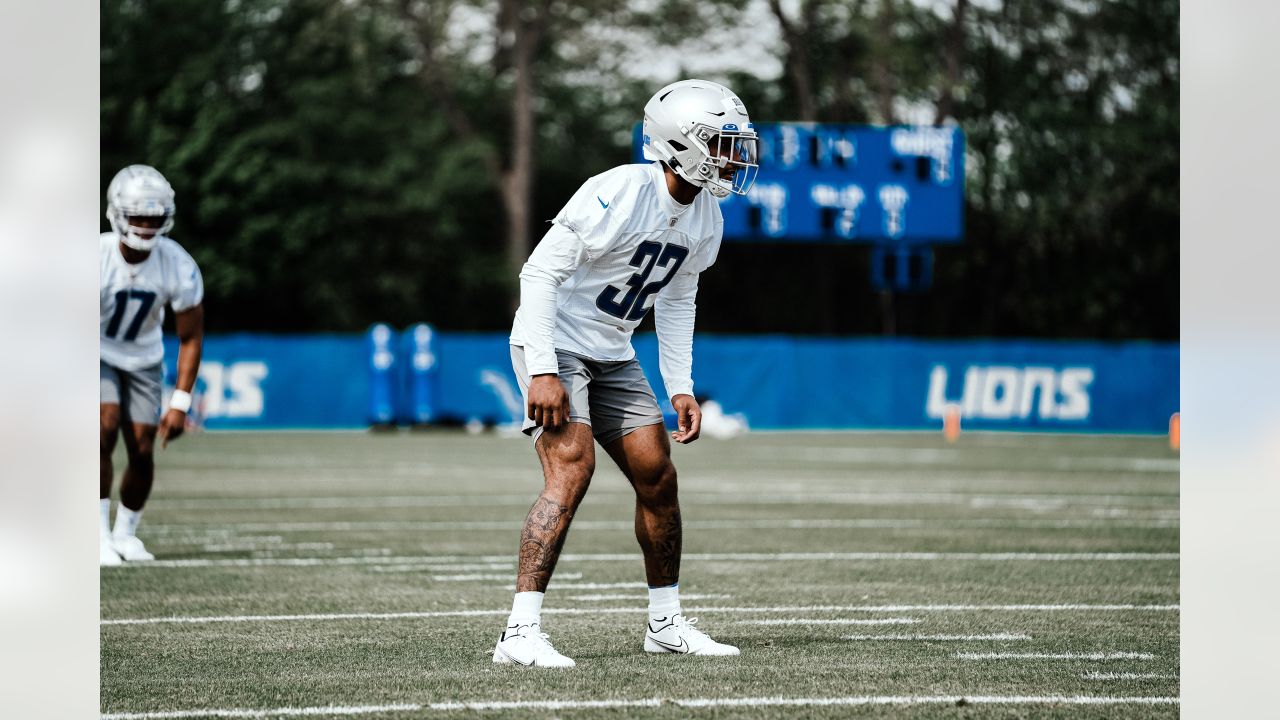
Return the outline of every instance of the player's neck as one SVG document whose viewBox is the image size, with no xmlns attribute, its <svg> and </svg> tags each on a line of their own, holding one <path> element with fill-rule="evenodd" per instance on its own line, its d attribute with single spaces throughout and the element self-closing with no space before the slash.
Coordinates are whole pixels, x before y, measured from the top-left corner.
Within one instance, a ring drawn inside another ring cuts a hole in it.
<svg viewBox="0 0 1280 720">
<path fill-rule="evenodd" d="M 130 264 L 139 264 L 146 261 L 149 257 L 152 251 L 144 251 L 135 249 L 128 246 L 121 242 L 119 245 L 121 255 L 126 262 Z"/>
<path fill-rule="evenodd" d="M 683 205 L 689 205 L 694 201 L 701 188 L 683 179 L 668 167 L 663 164 L 663 169 L 667 188 L 670 195 L 675 201 Z"/>
</svg>

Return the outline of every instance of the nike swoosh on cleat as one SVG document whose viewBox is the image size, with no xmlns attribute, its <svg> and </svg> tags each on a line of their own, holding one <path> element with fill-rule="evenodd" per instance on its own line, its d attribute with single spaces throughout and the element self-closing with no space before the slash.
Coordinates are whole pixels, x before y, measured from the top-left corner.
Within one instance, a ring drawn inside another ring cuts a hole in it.
<svg viewBox="0 0 1280 720">
<path fill-rule="evenodd" d="M 607 210 L 609 206 L 609 204 L 604 202 L 598 195 L 597 199 L 603 208 Z"/>
<path fill-rule="evenodd" d="M 688 648 L 687 641 L 683 638 L 681 638 L 680 644 L 676 646 L 673 646 L 651 637 L 650 640 L 657 644 L 674 652 L 688 652 Z"/>
<path fill-rule="evenodd" d="M 661 632 L 664 628 L 670 627 L 674 625 L 674 623 L 668 623 L 656 629 L 654 628 L 651 621 L 648 626 L 651 633 L 657 633 Z M 657 622 L 662 622 L 666 618 L 662 618 Z"/>
<path fill-rule="evenodd" d="M 521 661 L 500 647 L 497 649 L 500 652 L 512 662 L 518 665 L 527 667 L 535 665 L 536 658 L 527 663 Z"/>
</svg>

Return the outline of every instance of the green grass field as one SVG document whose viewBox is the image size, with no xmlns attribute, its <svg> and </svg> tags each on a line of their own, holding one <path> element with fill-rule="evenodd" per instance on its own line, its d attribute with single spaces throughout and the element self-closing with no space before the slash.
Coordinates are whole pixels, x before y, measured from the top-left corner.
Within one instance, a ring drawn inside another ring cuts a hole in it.
<svg viewBox="0 0 1280 720">
<path fill-rule="evenodd" d="M 575 520 L 544 607 L 543 627 L 579 667 L 562 671 L 495 666 L 489 658 L 510 606 L 519 526 L 542 481 L 527 439 L 435 432 L 374 435 L 355 433 L 211 433 L 183 438 L 159 456 L 157 483 L 140 534 L 159 561 L 102 570 L 102 712 L 109 717 L 365 717 L 381 720 L 434 717 L 659 717 L 1130 718 L 1177 717 L 1179 688 L 1178 461 L 1162 439 L 966 433 L 954 446 L 931 434 L 757 434 L 675 448 L 685 525 L 682 591 L 686 613 L 716 638 L 742 647 L 739 658 L 651 656 L 642 651 L 646 599 L 629 486 L 601 450 L 593 487 Z"/>
</svg>

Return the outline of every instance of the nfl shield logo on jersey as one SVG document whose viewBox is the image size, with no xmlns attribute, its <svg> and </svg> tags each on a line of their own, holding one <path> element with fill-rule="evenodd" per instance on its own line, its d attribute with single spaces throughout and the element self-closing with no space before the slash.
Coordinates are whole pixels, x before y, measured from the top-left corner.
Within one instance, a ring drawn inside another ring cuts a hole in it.
<svg viewBox="0 0 1280 720">
<path fill-rule="evenodd" d="M 674 226 L 678 221 L 678 217 L 671 217 L 669 223 L 669 227 L 674 227 Z"/>
</svg>

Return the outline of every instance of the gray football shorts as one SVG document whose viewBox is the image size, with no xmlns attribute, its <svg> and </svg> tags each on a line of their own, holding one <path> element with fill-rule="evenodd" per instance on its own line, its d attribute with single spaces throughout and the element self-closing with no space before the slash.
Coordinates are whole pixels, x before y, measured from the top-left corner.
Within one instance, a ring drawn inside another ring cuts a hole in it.
<svg viewBox="0 0 1280 720">
<path fill-rule="evenodd" d="M 599 361 L 557 349 L 558 376 L 569 397 L 570 421 L 589 425 L 596 440 L 602 445 L 606 445 L 641 427 L 662 423 L 663 418 L 654 393 L 638 362 L 634 359 L 616 362 Z M 524 348 L 512 345 L 511 349 L 512 363 L 524 400 L 526 410 L 522 431 L 536 440 L 544 430 L 527 417 L 528 393 L 531 377 L 526 368 Z"/>
<path fill-rule="evenodd" d="M 161 364 L 135 371 L 120 369 L 100 360 L 100 404 L 117 404 L 121 406 L 123 416 L 128 422 L 151 425 L 157 425 L 160 418 L 163 368 Z"/>
</svg>

